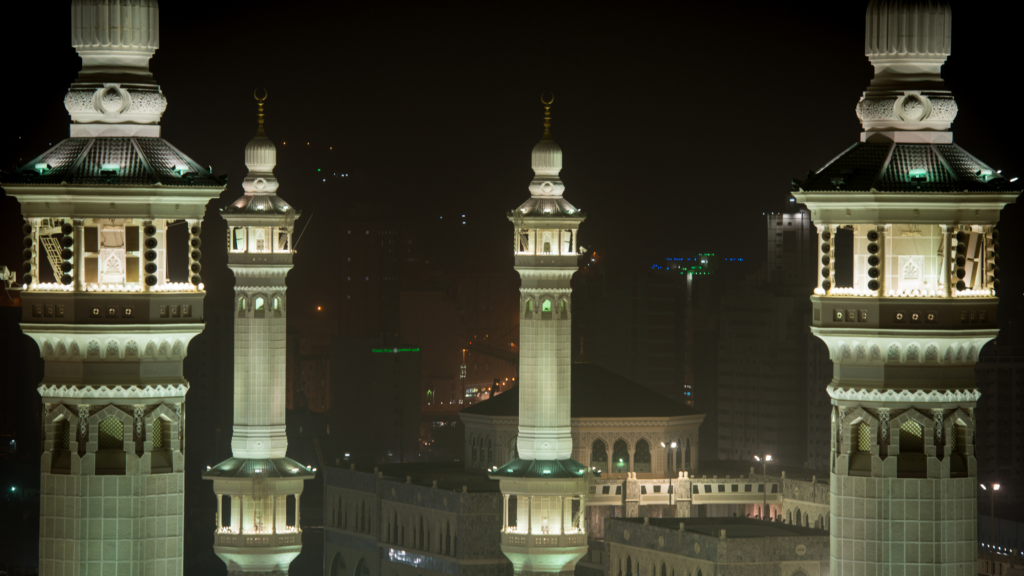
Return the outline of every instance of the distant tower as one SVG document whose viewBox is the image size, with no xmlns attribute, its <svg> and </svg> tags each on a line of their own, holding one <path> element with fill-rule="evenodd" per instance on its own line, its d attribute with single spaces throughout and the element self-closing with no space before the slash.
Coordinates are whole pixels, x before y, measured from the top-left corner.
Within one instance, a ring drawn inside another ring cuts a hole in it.
<svg viewBox="0 0 1024 576">
<path fill-rule="evenodd" d="M 515 267 L 521 278 L 520 408 L 517 458 L 492 470 L 491 477 L 499 480 L 505 503 L 501 549 L 513 563 L 515 574 L 572 574 L 578 560 L 586 553 L 585 506 L 587 468 L 572 458 L 572 439 L 570 434 L 571 310 L 570 278 L 577 270 L 576 235 L 585 215 L 562 198 L 564 186 L 559 178 L 563 153 L 550 134 L 550 101 L 545 103 L 545 130 L 541 141 L 533 148 L 532 161 L 535 177 L 530 186 L 531 198 L 508 215 L 514 226 Z"/>
<path fill-rule="evenodd" d="M 812 332 L 828 345 L 835 373 L 827 389 L 832 403 L 831 459 L 831 573 L 838 576 L 898 574 L 973 575 L 977 570 L 976 404 L 979 394 L 974 381 L 974 365 L 984 344 L 996 336 L 999 245 L 996 224 L 1003 205 L 1014 202 L 1021 188 L 955 144 L 950 129 L 958 108 L 939 75 L 950 50 L 950 7 L 945 1 L 871 1 L 867 10 L 866 51 L 876 74 L 856 108 L 864 130 L 859 141 L 796 187 L 792 195 L 807 206 L 818 232 L 820 272 L 813 298 Z M 853 286 L 837 287 L 833 268 L 845 258 L 853 260 Z M 834 245 L 837 228 L 853 228 L 853 254 L 837 254 Z"/>
<path fill-rule="evenodd" d="M 218 505 L 214 548 L 231 575 L 247 573 L 287 573 L 290 564 L 302 550 L 299 507 L 304 481 L 313 477 L 315 470 L 287 458 L 285 378 L 286 370 L 286 275 L 292 267 L 294 224 L 301 214 L 276 194 L 278 182 L 272 171 L 276 164 L 276 148 L 264 133 L 263 95 L 258 101 L 258 128 L 255 136 L 245 147 L 245 160 L 249 172 L 242 184 L 245 194 L 221 212 L 228 225 L 228 265 L 236 277 L 235 298 L 234 426 L 231 445 L 233 457 L 204 472 L 203 479 L 213 480 Z M 289 514 L 295 519 L 288 525 Z"/>
<path fill-rule="evenodd" d="M 203 330 L 204 287 L 200 277 L 200 232 L 207 202 L 221 193 L 225 183 L 161 138 L 160 118 L 168 102 L 149 71 L 149 61 L 159 46 L 158 9 L 156 0 L 76 0 L 72 2 L 72 43 L 82 60 L 82 69 L 63 101 L 72 119 L 70 136 L 10 174 L 0 175 L 5 191 L 19 200 L 24 218 L 23 331 L 36 341 L 47 368 L 39 389 L 43 404 L 43 443 L 41 459 L 40 574 L 182 574 L 184 507 L 184 400 L 190 385 L 181 372 L 189 341 Z M 168 228 L 179 225 L 180 240 L 170 243 Z M 184 264 L 175 269 L 168 265 L 175 253 Z"/>
</svg>

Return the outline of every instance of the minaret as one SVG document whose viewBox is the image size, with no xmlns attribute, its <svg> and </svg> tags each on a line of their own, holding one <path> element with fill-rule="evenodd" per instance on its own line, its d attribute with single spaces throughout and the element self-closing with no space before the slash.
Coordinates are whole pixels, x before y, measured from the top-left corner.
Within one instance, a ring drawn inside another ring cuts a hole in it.
<svg viewBox="0 0 1024 576">
<path fill-rule="evenodd" d="M 69 136 L 12 173 L 0 175 L 5 191 L 19 200 L 24 218 L 23 331 L 37 343 L 46 368 L 39 390 L 42 402 L 40 574 L 182 574 L 183 542 L 185 397 L 189 387 L 181 368 L 190 340 L 203 330 L 204 285 L 200 278 L 201 226 L 207 202 L 222 193 L 225 183 L 161 137 L 160 120 L 168 102 L 149 70 L 149 61 L 159 46 L 158 9 L 156 0 L 75 0 L 71 3 L 72 43 L 82 60 L 82 69 L 63 101 L 72 119 Z M 167 230 L 180 224 L 183 238 L 172 245 Z M 188 262 L 175 269 L 168 265 L 175 252 Z"/>
<path fill-rule="evenodd" d="M 229 574 L 260 573 L 287 573 L 290 564 L 301 552 L 300 501 L 304 481 L 313 477 L 316 470 L 287 458 L 285 381 L 286 367 L 286 274 L 292 269 L 294 224 L 301 214 L 276 194 L 279 184 L 273 172 L 276 162 L 276 148 L 264 133 L 264 97 L 258 97 L 258 128 L 255 136 L 245 147 L 245 160 L 249 172 L 243 183 L 244 195 L 221 212 L 228 225 L 228 265 L 236 277 L 234 305 L 235 328 L 233 457 L 207 470 L 202 477 L 213 481 L 218 503 L 214 550 L 227 565 Z"/>
<path fill-rule="evenodd" d="M 502 550 L 513 563 L 515 574 L 573 574 L 576 563 L 588 551 L 585 529 L 585 497 L 587 490 L 587 469 L 572 458 L 572 440 L 570 432 L 571 312 L 571 277 L 577 270 L 576 240 L 578 228 L 586 216 L 562 198 L 564 186 L 559 177 L 562 166 L 562 152 L 551 136 L 550 110 L 553 98 L 545 103 L 544 135 L 531 154 L 535 176 L 530 185 L 531 197 L 507 216 L 514 224 L 513 244 L 515 267 L 521 278 L 520 335 L 520 400 L 518 458 L 491 470 L 491 477 L 499 480 L 504 499 Z"/>
<path fill-rule="evenodd" d="M 977 570 L 977 487 L 975 449 L 978 393 L 973 368 L 982 347 L 995 337 L 999 282 L 999 234 L 995 227 L 1002 207 L 1013 202 L 1022 188 L 954 143 L 951 126 L 958 109 L 940 75 L 942 65 L 950 53 L 951 9 L 946 1 L 871 0 L 867 10 L 866 51 L 876 74 L 856 108 L 863 127 L 860 141 L 802 182 L 794 183 L 793 196 L 808 207 L 819 234 L 820 273 L 813 300 L 812 332 L 828 345 L 835 373 L 827 390 L 832 400 L 831 473 L 831 573 L 838 576 L 915 574 L 972 576 Z M 853 286 L 836 286 L 835 266 L 852 261 Z M 838 231 L 853 230 L 853 253 L 836 254 L 836 237 Z"/>
</svg>

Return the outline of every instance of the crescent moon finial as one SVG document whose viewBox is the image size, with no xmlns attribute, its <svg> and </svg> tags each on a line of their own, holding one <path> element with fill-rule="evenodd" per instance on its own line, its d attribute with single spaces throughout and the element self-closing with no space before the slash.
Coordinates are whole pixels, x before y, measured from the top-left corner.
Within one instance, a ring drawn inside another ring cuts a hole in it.
<svg viewBox="0 0 1024 576">
<path fill-rule="evenodd" d="M 551 121 L 550 109 L 554 99 L 554 95 L 552 91 L 550 98 L 545 102 L 545 93 L 542 93 L 541 97 L 541 101 L 545 108 L 544 123 L 544 133 L 542 137 L 542 141 L 554 141 L 550 131 Z"/>
<path fill-rule="evenodd" d="M 265 136 L 263 125 L 264 125 L 264 109 L 263 111 L 264 102 L 268 96 L 268 91 L 264 88 L 264 93 L 261 98 L 258 94 L 258 88 L 254 90 L 254 97 L 257 102 L 258 110 L 257 114 L 258 124 L 257 136 Z"/>
</svg>

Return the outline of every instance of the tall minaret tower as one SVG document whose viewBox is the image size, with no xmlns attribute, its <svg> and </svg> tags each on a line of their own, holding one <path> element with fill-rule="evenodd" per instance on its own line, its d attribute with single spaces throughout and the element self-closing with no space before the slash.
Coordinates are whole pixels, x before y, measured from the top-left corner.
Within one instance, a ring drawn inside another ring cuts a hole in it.
<svg viewBox="0 0 1024 576">
<path fill-rule="evenodd" d="M 576 240 L 579 225 L 586 217 L 562 197 L 564 186 L 559 177 L 563 154 L 551 135 L 550 107 L 553 100 L 545 102 L 544 135 L 532 151 L 532 164 L 535 176 L 530 185 L 531 198 L 508 215 L 514 226 L 513 243 L 515 266 L 521 277 L 519 417 L 518 458 L 491 471 L 491 477 L 499 480 L 505 503 L 501 547 L 513 564 L 515 574 L 572 574 L 578 560 L 587 552 L 584 517 L 588 470 L 572 458 L 572 440 L 570 432 L 571 310 L 571 277 L 577 270 Z"/>
<path fill-rule="evenodd" d="M 976 421 L 977 390 L 973 370 L 982 346 L 995 337 L 999 282 L 999 234 L 995 227 L 1003 206 L 1014 201 L 1022 188 L 954 143 L 951 126 L 958 109 L 939 72 L 950 51 L 951 9 L 945 0 L 872 0 L 867 8 L 866 51 L 876 74 L 856 108 L 863 127 L 860 141 L 802 182 L 794 183 L 793 196 L 808 207 L 819 234 L 820 275 L 814 297 L 812 332 L 829 346 L 835 375 L 827 390 L 832 399 L 831 476 L 831 573 L 836 576 L 917 574 L 970 576 L 976 573 L 977 534 Z M 836 285 L 835 266 L 852 262 L 854 274 L 852 286 Z M 837 253 L 835 236 L 852 229 L 853 253 Z"/>
<path fill-rule="evenodd" d="M 316 470 L 287 458 L 285 381 L 286 367 L 286 274 L 292 269 L 294 224 L 301 214 L 276 194 L 279 184 L 273 172 L 276 162 L 276 148 L 264 133 L 264 97 L 257 97 L 258 125 L 255 137 L 246 145 L 245 160 L 249 172 L 243 183 L 244 195 L 221 212 L 228 225 L 228 265 L 236 276 L 235 299 L 234 425 L 231 445 L 233 457 L 204 472 L 204 479 L 213 480 L 218 505 L 214 550 L 227 565 L 229 574 L 258 573 L 287 573 L 290 564 L 301 551 L 299 505 L 304 481 L 313 477 Z"/>
<path fill-rule="evenodd" d="M 161 137 L 160 120 L 168 102 L 149 70 L 149 61 L 159 46 L 157 0 L 73 0 L 72 5 L 72 43 L 82 60 L 82 69 L 63 101 L 71 117 L 70 136 L 10 174 L 0 175 L 5 191 L 19 200 L 24 218 L 23 331 L 36 341 L 45 363 L 45 375 L 38 389 L 44 406 L 42 414 L 40 574 L 182 574 L 183 541 L 185 396 L 189 388 L 181 367 L 190 340 L 203 330 L 204 285 L 200 277 L 201 225 L 207 202 L 222 193 L 226 179 L 215 176 Z M 182 238 L 172 243 L 167 229 L 178 226 Z M 175 252 L 184 263 L 171 268 Z"/>
</svg>

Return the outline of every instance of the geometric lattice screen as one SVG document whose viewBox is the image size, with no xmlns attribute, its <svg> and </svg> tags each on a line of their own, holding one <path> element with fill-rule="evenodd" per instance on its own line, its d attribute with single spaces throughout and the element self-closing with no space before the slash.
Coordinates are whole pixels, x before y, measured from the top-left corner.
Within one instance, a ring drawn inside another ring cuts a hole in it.
<svg viewBox="0 0 1024 576">
<path fill-rule="evenodd" d="M 923 452 L 924 448 L 923 428 L 920 424 L 914 421 L 907 421 L 900 425 L 900 439 L 899 444 L 901 453 L 906 452 Z"/>
<path fill-rule="evenodd" d="M 162 430 L 163 426 L 162 421 L 158 416 L 152 424 L 152 432 L 151 437 L 153 449 L 157 449 L 162 448 L 163 441 L 162 434 Z"/>
<path fill-rule="evenodd" d="M 951 428 L 952 433 L 950 436 L 951 452 L 957 452 L 957 447 L 958 437 L 961 432 L 959 425 L 954 424 Z"/>
<path fill-rule="evenodd" d="M 861 422 L 857 428 L 857 452 L 871 452 L 871 432 L 870 427 L 866 422 Z"/>
<path fill-rule="evenodd" d="M 111 416 L 100 422 L 98 448 L 101 449 L 124 449 L 124 441 L 123 436 L 124 432 L 123 425 L 117 418 Z"/>
</svg>

